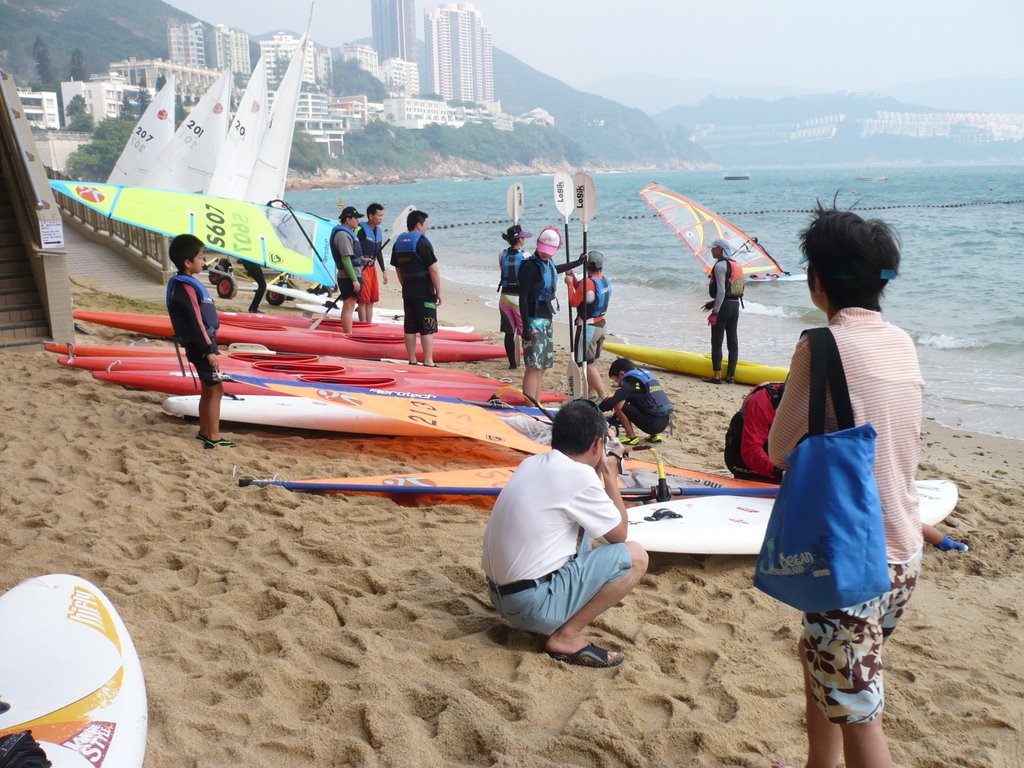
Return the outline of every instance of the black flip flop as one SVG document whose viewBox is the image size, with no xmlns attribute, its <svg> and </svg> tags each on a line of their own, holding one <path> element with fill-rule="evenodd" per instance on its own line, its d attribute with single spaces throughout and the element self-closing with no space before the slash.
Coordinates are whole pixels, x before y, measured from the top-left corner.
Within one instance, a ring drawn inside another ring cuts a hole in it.
<svg viewBox="0 0 1024 768">
<path fill-rule="evenodd" d="M 589 644 L 576 652 L 569 654 L 562 654 L 548 651 L 548 655 L 552 658 L 563 663 L 595 668 L 606 668 L 618 666 L 625 658 L 624 654 L 620 652 L 613 658 L 609 658 L 609 651 L 592 644 Z"/>
</svg>

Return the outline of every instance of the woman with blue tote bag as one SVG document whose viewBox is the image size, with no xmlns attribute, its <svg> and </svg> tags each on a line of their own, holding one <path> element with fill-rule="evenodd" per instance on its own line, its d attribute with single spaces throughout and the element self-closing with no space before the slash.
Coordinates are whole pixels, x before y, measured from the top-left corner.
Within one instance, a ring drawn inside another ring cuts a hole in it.
<svg viewBox="0 0 1024 768">
<path fill-rule="evenodd" d="M 880 504 L 888 577 L 888 590 L 857 603 L 804 614 L 799 651 L 804 672 L 808 743 L 807 767 L 832 768 L 844 757 L 847 768 L 886 768 L 893 764 L 882 727 L 883 695 L 881 651 L 911 597 L 920 572 L 922 536 L 915 477 L 919 459 L 923 385 L 914 344 L 906 332 L 882 320 L 879 299 L 887 282 L 896 277 L 900 259 L 898 238 L 886 224 L 877 220 L 865 220 L 853 212 L 820 207 L 800 239 L 807 262 L 808 286 L 813 303 L 826 313 L 845 376 L 854 425 L 876 433 L 873 466 Z M 811 341 L 804 335 L 796 346 L 784 395 L 770 433 L 768 448 L 773 464 L 787 470 L 787 460 L 807 433 L 811 396 Z M 837 393 L 830 385 L 825 411 L 825 432 L 835 432 L 839 426 L 833 401 Z"/>
</svg>

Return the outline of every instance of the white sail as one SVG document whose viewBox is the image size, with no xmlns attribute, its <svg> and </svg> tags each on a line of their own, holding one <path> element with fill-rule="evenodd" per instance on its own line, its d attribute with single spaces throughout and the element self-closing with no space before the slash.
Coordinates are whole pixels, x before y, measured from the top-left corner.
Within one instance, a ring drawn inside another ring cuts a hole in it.
<svg viewBox="0 0 1024 768">
<path fill-rule="evenodd" d="M 146 187 L 194 193 L 205 193 L 211 181 L 216 163 L 224 145 L 230 113 L 230 92 L 232 77 L 230 70 L 225 70 L 184 120 L 144 181 Z"/>
<path fill-rule="evenodd" d="M 172 74 L 141 116 L 113 169 L 106 183 L 130 186 L 141 185 L 158 157 L 170 143 L 175 131 L 175 78 Z"/>
<path fill-rule="evenodd" d="M 249 201 L 265 204 L 271 200 L 282 198 L 287 177 L 295 120 L 301 88 L 304 62 L 307 49 L 308 33 L 302 36 L 287 70 L 276 92 L 270 121 L 262 142 L 245 197 Z"/>
<path fill-rule="evenodd" d="M 228 131 L 221 155 L 218 159 L 207 194 L 214 196 L 244 200 L 252 173 L 269 120 L 265 58 L 261 57 L 251 75 Z"/>
</svg>

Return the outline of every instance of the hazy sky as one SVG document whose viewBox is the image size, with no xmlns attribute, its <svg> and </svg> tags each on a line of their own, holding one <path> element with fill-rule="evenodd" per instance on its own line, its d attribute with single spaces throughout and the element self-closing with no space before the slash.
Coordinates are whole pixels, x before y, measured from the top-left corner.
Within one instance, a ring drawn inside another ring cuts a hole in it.
<svg viewBox="0 0 1024 768">
<path fill-rule="evenodd" d="M 474 5 L 491 31 L 494 45 L 541 71 L 578 88 L 615 74 L 654 73 L 682 79 L 707 78 L 730 84 L 766 84 L 824 91 L 881 89 L 906 82 L 958 76 L 1021 76 L 1024 70 L 1020 37 L 1024 31 L 1024 0 L 972 0 L 966 3 L 937 0 L 714 0 L 700 3 L 684 0 L 477 0 Z M 222 23 L 257 35 L 279 29 L 303 30 L 311 1 L 263 2 L 256 0 L 167 0 L 172 5 L 212 24 Z M 320 0 L 314 5 L 312 35 L 317 44 L 334 46 L 371 35 L 370 0 Z M 417 0 L 417 35 L 422 39 L 422 12 L 440 3 Z"/>
</svg>

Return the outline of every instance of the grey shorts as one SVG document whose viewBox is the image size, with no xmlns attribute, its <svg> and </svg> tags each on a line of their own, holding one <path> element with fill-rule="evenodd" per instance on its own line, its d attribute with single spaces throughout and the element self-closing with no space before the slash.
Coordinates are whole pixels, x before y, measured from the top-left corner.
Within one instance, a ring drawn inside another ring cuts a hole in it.
<svg viewBox="0 0 1024 768">
<path fill-rule="evenodd" d="M 512 595 L 502 596 L 489 581 L 489 591 L 492 604 L 497 611 L 516 628 L 548 636 L 553 633 L 580 610 L 604 585 L 626 575 L 632 567 L 632 558 L 625 543 L 607 544 L 592 549 L 590 537 L 585 534 L 576 556 L 554 573 L 550 581 Z"/>
</svg>

